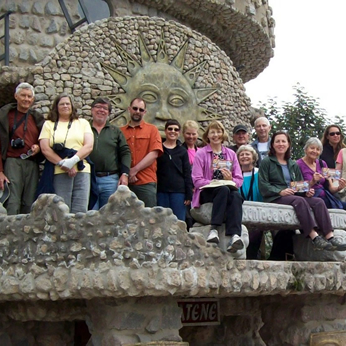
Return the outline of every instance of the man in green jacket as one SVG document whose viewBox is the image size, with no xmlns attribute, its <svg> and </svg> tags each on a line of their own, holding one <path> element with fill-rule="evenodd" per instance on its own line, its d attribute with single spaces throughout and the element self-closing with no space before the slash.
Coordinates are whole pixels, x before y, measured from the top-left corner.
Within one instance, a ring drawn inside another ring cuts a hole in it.
<svg viewBox="0 0 346 346">
<path fill-rule="evenodd" d="M 111 111 L 111 102 L 106 98 L 96 98 L 91 106 L 92 120 L 91 125 L 94 136 L 94 146 L 90 156 L 95 166 L 96 178 L 99 196 L 98 201 L 94 207 L 97 210 L 107 203 L 109 198 L 116 190 L 119 185 L 128 185 L 128 175 L 130 170 L 131 160 L 131 152 L 122 131 L 116 126 L 111 124 L 108 120 L 109 115 Z"/>
</svg>

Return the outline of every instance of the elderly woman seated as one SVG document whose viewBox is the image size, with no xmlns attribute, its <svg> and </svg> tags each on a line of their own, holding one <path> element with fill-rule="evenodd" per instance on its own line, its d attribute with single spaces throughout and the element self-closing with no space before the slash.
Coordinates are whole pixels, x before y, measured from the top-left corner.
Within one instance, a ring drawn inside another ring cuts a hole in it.
<svg viewBox="0 0 346 346">
<path fill-rule="evenodd" d="M 334 181 L 331 179 L 326 179 L 323 175 L 322 169 L 327 167 L 327 163 L 319 158 L 323 148 L 321 141 L 315 137 L 311 137 L 306 143 L 304 147 L 305 155 L 296 162 L 299 167 L 303 177 L 304 181 L 308 181 L 311 188 L 315 190 L 314 197 L 318 197 L 323 199 L 327 207 L 331 209 L 346 209 L 346 203 L 339 200 L 334 194 L 343 189 L 346 185 L 346 180 L 341 178 L 341 179 Z"/>
<path fill-rule="evenodd" d="M 258 184 L 258 169 L 255 165 L 258 159 L 258 155 L 254 148 L 250 145 L 241 145 L 237 151 L 237 155 L 239 163 L 240 164 L 243 176 L 243 184 L 240 189 L 241 194 L 244 199 L 250 201 L 262 201 L 263 199 L 259 191 Z"/>
<path fill-rule="evenodd" d="M 241 145 L 237 151 L 237 155 L 239 163 L 240 164 L 243 176 L 243 184 L 240 188 L 240 192 L 244 200 L 251 201 L 257 201 L 261 202 L 263 199 L 259 191 L 258 184 L 258 169 L 255 165 L 258 159 L 258 155 L 254 148 L 250 145 Z M 262 230 L 252 230 L 249 234 L 249 244 L 246 255 L 247 259 L 258 259 L 258 254 L 260 247 L 262 239 Z"/>
</svg>

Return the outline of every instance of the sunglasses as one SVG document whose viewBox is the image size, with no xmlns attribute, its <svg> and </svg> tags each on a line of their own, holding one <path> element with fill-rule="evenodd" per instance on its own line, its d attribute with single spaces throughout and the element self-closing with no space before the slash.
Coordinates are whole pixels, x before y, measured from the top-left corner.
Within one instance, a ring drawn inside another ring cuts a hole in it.
<svg viewBox="0 0 346 346">
<path fill-rule="evenodd" d="M 132 107 L 132 111 L 133 109 L 136 113 L 138 111 L 142 113 L 146 110 L 145 109 L 137 107 Z"/>
<path fill-rule="evenodd" d="M 22 158 L 23 160 L 28 158 L 34 154 L 34 153 L 30 148 L 27 153 L 22 153 L 20 156 L 21 160 Z"/>
<path fill-rule="evenodd" d="M 167 131 L 173 131 L 178 132 L 181 130 L 178 128 L 169 127 L 168 126 Z"/>
<path fill-rule="evenodd" d="M 338 136 L 342 133 L 338 132 L 331 132 L 330 131 L 329 136 L 335 136 L 336 135 Z"/>
</svg>

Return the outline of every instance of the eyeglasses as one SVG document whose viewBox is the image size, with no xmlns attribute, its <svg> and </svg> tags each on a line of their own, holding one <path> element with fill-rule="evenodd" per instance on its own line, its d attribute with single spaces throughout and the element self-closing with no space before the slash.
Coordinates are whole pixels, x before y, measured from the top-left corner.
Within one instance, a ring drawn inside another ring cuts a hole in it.
<svg viewBox="0 0 346 346">
<path fill-rule="evenodd" d="M 133 110 L 137 112 L 138 111 L 142 113 L 146 110 L 145 109 L 137 107 L 132 107 Z"/>
<path fill-rule="evenodd" d="M 30 148 L 27 153 L 22 153 L 20 156 L 21 160 L 22 158 L 23 160 L 28 158 L 34 154 L 34 153 Z"/>
<path fill-rule="evenodd" d="M 173 131 L 178 132 L 181 130 L 178 128 L 169 127 L 168 126 L 167 131 Z"/>
<path fill-rule="evenodd" d="M 330 131 L 329 136 L 335 136 L 336 135 L 338 136 L 342 133 L 338 132 L 331 132 Z"/>
<path fill-rule="evenodd" d="M 108 111 L 109 109 L 107 105 L 105 106 L 100 105 L 96 105 L 92 108 L 100 109 L 103 110 Z"/>
</svg>

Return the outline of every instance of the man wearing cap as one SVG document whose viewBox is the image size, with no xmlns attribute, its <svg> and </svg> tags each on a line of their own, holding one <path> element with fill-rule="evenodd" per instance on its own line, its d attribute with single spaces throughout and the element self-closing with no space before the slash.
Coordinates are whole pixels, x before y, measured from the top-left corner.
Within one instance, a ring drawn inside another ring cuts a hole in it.
<svg viewBox="0 0 346 346">
<path fill-rule="evenodd" d="M 39 113 L 31 109 L 34 99 L 34 90 L 33 86 L 27 83 L 20 83 L 17 87 L 14 96 L 17 102 L 5 105 L 0 110 L 0 189 L 4 190 L 5 181 L 9 184 L 10 194 L 5 206 L 9 215 L 29 213 L 34 199 L 39 176 L 39 171 L 37 159 L 37 155 L 40 151 L 38 139 L 45 118 Z"/>
<path fill-rule="evenodd" d="M 94 144 L 93 149 L 89 156 L 95 166 L 96 181 L 98 190 L 98 200 L 93 209 L 97 210 L 106 204 L 109 198 L 116 190 L 119 185 L 128 185 L 128 178 L 130 170 L 131 160 L 131 151 L 122 132 L 117 126 L 110 124 L 108 118 L 111 111 L 111 104 L 109 99 L 100 97 L 95 99 L 91 106 L 92 121 L 90 122 L 94 137 Z"/>
<path fill-rule="evenodd" d="M 235 145 L 228 147 L 235 152 L 237 152 L 237 151 L 241 145 L 245 145 L 249 143 L 249 134 L 246 126 L 241 124 L 240 125 L 236 125 L 233 130 L 233 141 L 235 144 Z"/>
</svg>

